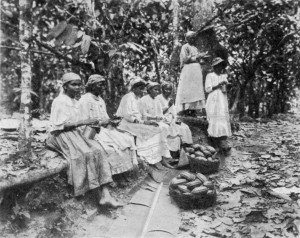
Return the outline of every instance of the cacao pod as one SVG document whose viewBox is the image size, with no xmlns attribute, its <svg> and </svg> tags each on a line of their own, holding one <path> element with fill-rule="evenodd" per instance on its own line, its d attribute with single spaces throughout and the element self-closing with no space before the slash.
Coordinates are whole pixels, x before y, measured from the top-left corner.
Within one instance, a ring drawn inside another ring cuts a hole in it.
<svg viewBox="0 0 300 238">
<path fill-rule="evenodd" d="M 208 188 L 204 186 L 200 186 L 195 188 L 190 192 L 193 194 L 206 194 L 208 192 Z"/>
<path fill-rule="evenodd" d="M 185 183 L 188 182 L 186 179 L 182 178 L 173 178 L 171 182 L 171 185 L 174 186 L 180 185 Z"/>
<path fill-rule="evenodd" d="M 212 158 L 210 156 L 209 158 L 208 156 L 207 161 L 212 162 L 213 162 Z"/>
<path fill-rule="evenodd" d="M 214 184 L 210 181 L 205 181 L 203 184 L 203 186 L 208 187 L 206 188 L 213 189 L 214 188 Z"/>
<path fill-rule="evenodd" d="M 200 146 L 202 145 L 199 144 L 196 144 L 192 145 L 192 146 L 195 151 L 199 151 L 200 150 Z"/>
<path fill-rule="evenodd" d="M 198 187 L 202 185 L 204 183 L 198 179 L 195 180 L 190 182 L 189 182 L 185 184 L 190 190 L 192 190 L 196 187 Z"/>
<path fill-rule="evenodd" d="M 211 146 L 207 145 L 206 148 L 206 149 L 212 153 L 212 154 L 216 153 L 216 150 Z"/>
<path fill-rule="evenodd" d="M 183 193 L 188 193 L 191 191 L 186 187 L 188 186 L 183 185 L 179 185 L 178 187 L 178 191 L 179 190 Z"/>
<path fill-rule="evenodd" d="M 197 178 L 203 182 L 208 181 L 207 177 L 201 173 L 197 173 L 196 176 Z"/>
<path fill-rule="evenodd" d="M 196 157 L 195 154 L 190 154 L 190 157 L 194 159 Z"/>
<path fill-rule="evenodd" d="M 203 153 L 203 150 L 206 150 L 206 147 L 202 145 L 200 145 L 200 149 Z"/>
<path fill-rule="evenodd" d="M 196 176 L 193 174 L 189 172 L 183 172 L 180 174 L 180 178 L 183 178 L 188 180 L 189 181 L 195 180 Z"/>
<path fill-rule="evenodd" d="M 199 151 L 196 151 L 195 154 L 195 156 L 198 156 L 205 157 L 203 153 Z"/>
<path fill-rule="evenodd" d="M 202 152 L 205 156 L 206 157 L 210 157 L 213 155 L 207 150 L 203 150 Z"/>
</svg>

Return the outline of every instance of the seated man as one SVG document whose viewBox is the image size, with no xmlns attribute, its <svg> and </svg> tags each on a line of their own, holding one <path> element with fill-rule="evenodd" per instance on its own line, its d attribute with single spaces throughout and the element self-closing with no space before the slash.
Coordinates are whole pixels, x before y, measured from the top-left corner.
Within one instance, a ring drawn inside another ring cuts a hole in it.
<svg viewBox="0 0 300 238">
<path fill-rule="evenodd" d="M 168 145 L 171 152 L 179 151 L 181 143 L 184 147 L 188 144 L 192 144 L 193 143 L 192 138 L 192 134 L 188 126 L 182 122 L 178 121 L 176 117 L 176 112 L 173 99 L 170 96 L 172 92 L 173 88 L 172 84 L 170 83 L 163 83 L 162 88 L 162 94 L 158 95 L 156 99 L 158 100 L 160 104 L 163 111 L 164 122 L 165 121 L 170 125 L 168 139 Z"/>
<path fill-rule="evenodd" d="M 136 136 L 137 153 L 139 157 L 150 165 L 155 165 L 160 162 L 166 167 L 173 168 L 166 162 L 166 158 L 170 158 L 170 154 L 165 142 L 166 140 L 166 135 L 156 122 L 149 120 L 146 118 L 142 118 L 142 115 L 139 109 L 139 98 L 143 95 L 143 91 L 147 83 L 138 77 L 131 82 L 131 91 L 124 96 L 123 96 L 116 114 L 118 116 L 123 118 L 118 128 L 121 130 L 126 131 Z"/>
<path fill-rule="evenodd" d="M 109 163 L 111 167 L 111 171 L 113 175 L 123 173 L 127 171 L 132 169 L 134 165 L 137 165 L 136 152 L 134 140 L 133 136 L 126 133 L 123 133 L 114 128 L 110 124 L 110 119 L 107 113 L 105 103 L 99 95 L 104 92 L 105 88 L 105 79 L 100 75 L 95 74 L 90 76 L 88 81 L 86 85 L 86 94 L 81 97 L 79 101 L 80 107 L 80 111 L 82 119 L 94 119 L 98 120 L 97 126 L 100 130 L 100 132 L 96 134 L 94 139 L 99 142 L 107 153 Z M 83 128 L 83 131 L 87 131 L 93 128 Z M 106 128 L 102 126 L 108 126 Z"/>
</svg>

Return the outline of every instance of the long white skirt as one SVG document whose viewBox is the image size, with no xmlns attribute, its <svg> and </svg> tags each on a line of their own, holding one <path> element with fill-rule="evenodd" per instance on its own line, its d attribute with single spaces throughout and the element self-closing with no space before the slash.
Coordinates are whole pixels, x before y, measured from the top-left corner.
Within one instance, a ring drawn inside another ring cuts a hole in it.
<svg viewBox="0 0 300 238">
<path fill-rule="evenodd" d="M 225 94 L 219 89 L 212 91 L 208 96 L 206 105 L 207 119 L 209 124 L 208 131 L 209 136 L 214 137 L 231 136 L 231 128 L 229 114 L 228 103 L 226 94 Z"/>
<path fill-rule="evenodd" d="M 138 156 L 143 160 L 150 164 L 154 164 L 160 162 L 164 156 L 165 157 L 170 158 L 171 156 L 168 148 L 167 141 L 168 130 L 168 126 L 160 123 L 158 127 L 151 126 L 133 123 L 127 121 L 123 119 L 120 124 L 119 127 L 120 130 L 123 130 L 128 132 L 135 136 L 136 136 L 136 147 Z"/>
<path fill-rule="evenodd" d="M 201 67 L 199 63 L 193 63 L 189 64 L 185 64 L 181 72 L 180 79 L 177 91 L 176 100 L 176 104 L 175 102 L 177 113 L 183 110 L 192 109 L 200 109 L 205 107 L 205 96 L 204 91 L 202 71 Z"/>
</svg>

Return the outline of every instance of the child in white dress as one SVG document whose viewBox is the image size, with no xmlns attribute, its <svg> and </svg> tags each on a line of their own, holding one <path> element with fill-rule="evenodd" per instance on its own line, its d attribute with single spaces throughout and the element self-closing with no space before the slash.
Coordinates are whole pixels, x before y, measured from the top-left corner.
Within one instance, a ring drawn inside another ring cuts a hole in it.
<svg viewBox="0 0 300 238">
<path fill-rule="evenodd" d="M 225 61 L 218 57 L 214 59 L 212 64 L 213 72 L 207 75 L 205 85 L 205 89 L 208 94 L 206 105 L 207 119 L 209 124 L 208 129 L 208 134 L 212 141 L 214 146 L 219 147 L 222 152 L 228 152 L 230 149 L 226 141 L 227 137 L 231 136 L 231 127 L 229 117 L 228 101 L 227 99 L 226 86 L 228 83 L 227 79 L 227 75 L 222 73 L 224 66 Z"/>
</svg>

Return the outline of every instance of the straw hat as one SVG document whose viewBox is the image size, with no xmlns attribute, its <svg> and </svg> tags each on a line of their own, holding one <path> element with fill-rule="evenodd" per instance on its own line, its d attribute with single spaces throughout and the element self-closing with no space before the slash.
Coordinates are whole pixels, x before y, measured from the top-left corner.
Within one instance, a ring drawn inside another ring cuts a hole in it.
<svg viewBox="0 0 300 238">
<path fill-rule="evenodd" d="M 221 58 L 219 57 L 215 57 L 217 58 L 214 58 L 212 62 L 212 66 L 215 66 L 225 61 Z"/>
</svg>

